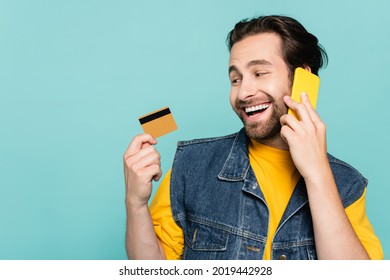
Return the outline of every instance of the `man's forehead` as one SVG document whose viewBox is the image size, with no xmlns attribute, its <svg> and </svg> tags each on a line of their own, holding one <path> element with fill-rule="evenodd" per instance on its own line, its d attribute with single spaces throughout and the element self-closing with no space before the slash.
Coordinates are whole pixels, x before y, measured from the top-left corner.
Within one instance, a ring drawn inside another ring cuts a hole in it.
<svg viewBox="0 0 390 280">
<path fill-rule="evenodd" d="M 233 45 L 230 54 L 229 65 L 240 64 L 244 63 L 247 64 L 251 64 L 248 66 L 257 65 L 271 65 L 274 58 L 278 57 L 282 57 L 281 46 L 281 41 L 280 37 L 276 34 L 272 33 L 262 33 L 260 34 L 252 35 L 245 38 Z"/>
</svg>

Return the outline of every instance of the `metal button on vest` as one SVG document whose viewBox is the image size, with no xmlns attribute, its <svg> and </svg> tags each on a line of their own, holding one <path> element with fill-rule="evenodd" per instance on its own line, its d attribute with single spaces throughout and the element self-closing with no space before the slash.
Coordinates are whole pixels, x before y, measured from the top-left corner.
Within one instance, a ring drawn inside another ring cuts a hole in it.
<svg viewBox="0 0 390 280">
<path fill-rule="evenodd" d="M 287 256 L 285 255 L 280 255 L 278 259 L 281 260 L 287 260 Z"/>
</svg>

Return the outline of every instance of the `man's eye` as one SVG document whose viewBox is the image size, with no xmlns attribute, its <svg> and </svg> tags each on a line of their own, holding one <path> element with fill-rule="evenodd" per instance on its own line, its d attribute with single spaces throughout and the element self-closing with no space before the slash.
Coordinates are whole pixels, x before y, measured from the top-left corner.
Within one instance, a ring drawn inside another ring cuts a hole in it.
<svg viewBox="0 0 390 280">
<path fill-rule="evenodd" d="M 235 78 L 231 80 L 231 82 L 233 85 L 237 84 L 241 82 L 241 79 L 239 78 Z"/>
<path fill-rule="evenodd" d="M 255 75 L 256 77 L 260 77 L 264 75 L 266 73 L 260 72 L 256 72 Z"/>
</svg>

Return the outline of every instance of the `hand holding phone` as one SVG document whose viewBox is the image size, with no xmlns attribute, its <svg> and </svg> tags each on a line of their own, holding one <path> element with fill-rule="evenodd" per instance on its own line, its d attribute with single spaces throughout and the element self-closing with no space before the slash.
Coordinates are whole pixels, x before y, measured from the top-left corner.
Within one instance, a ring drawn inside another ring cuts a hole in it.
<svg viewBox="0 0 390 280">
<path fill-rule="evenodd" d="M 308 96 L 311 104 L 315 109 L 317 101 L 320 82 L 320 78 L 316 75 L 307 70 L 300 67 L 296 67 L 294 74 L 294 78 L 291 93 L 291 97 L 294 101 L 301 102 L 300 97 L 304 91 Z M 298 120 L 299 118 L 295 111 L 291 109 L 288 109 L 288 114 L 295 116 Z"/>
</svg>

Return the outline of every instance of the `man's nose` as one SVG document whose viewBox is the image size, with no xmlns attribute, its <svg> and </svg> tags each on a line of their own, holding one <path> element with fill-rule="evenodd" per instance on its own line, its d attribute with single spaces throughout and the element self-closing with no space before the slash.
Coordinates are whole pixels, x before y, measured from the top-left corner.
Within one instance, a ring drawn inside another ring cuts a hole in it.
<svg viewBox="0 0 390 280">
<path fill-rule="evenodd" d="M 244 100 L 245 100 L 252 97 L 252 96 L 256 95 L 257 89 L 256 90 L 256 85 L 253 81 L 249 80 L 244 80 L 243 78 L 242 82 L 238 95 L 239 99 Z"/>
</svg>

